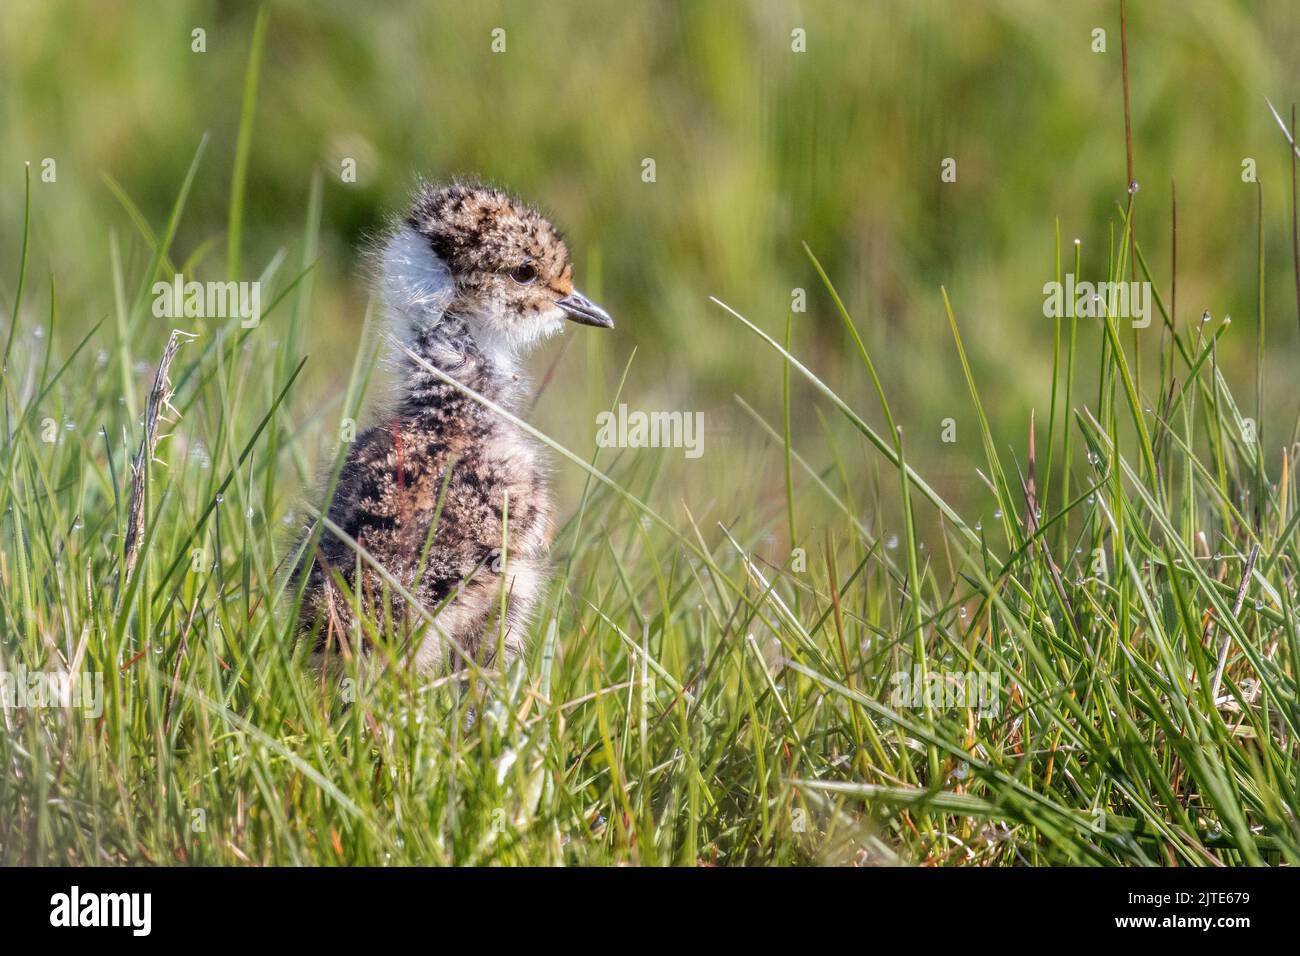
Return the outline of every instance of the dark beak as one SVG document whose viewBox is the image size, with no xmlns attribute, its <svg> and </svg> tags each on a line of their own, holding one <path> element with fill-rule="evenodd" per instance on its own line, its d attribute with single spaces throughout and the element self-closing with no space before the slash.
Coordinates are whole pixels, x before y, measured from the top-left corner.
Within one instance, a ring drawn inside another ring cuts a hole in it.
<svg viewBox="0 0 1300 956">
<path fill-rule="evenodd" d="M 610 315 L 602 308 L 591 301 L 576 291 L 555 303 L 566 312 L 568 319 L 581 324 L 603 328 L 613 328 L 614 324 Z"/>
</svg>

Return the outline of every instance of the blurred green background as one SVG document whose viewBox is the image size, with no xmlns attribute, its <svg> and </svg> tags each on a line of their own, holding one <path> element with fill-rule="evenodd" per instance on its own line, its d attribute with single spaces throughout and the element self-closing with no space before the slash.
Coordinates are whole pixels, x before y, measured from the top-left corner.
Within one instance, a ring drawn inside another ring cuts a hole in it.
<svg viewBox="0 0 1300 956">
<path fill-rule="evenodd" d="M 243 278 L 253 278 L 281 247 L 298 263 L 313 174 L 324 178 L 320 253 L 302 351 L 312 356 L 293 406 L 303 414 L 336 395 L 357 347 L 369 287 L 358 251 L 403 204 L 414 177 L 478 176 L 508 187 L 549 211 L 571 239 L 580 284 L 617 316 L 614 334 L 577 333 L 536 415 L 541 425 L 581 452 L 592 447 L 594 409 L 604 407 L 633 347 L 637 350 L 625 396 L 633 406 L 706 411 L 706 464 L 693 481 L 718 482 L 717 453 L 757 434 L 733 392 L 779 423 L 781 365 L 777 356 L 707 298 L 714 294 L 780 338 L 795 287 L 807 289 L 808 312 L 794 316 L 794 350 L 873 423 L 881 421 L 869 381 L 800 244 L 806 240 L 834 279 L 876 359 L 915 460 L 947 495 L 972 495 L 978 440 L 938 289 L 947 287 L 1000 442 L 1022 447 L 1030 408 L 1046 419 L 1053 325 L 1042 314 L 1042 284 L 1053 276 L 1053 225 L 1059 216 L 1063 247 L 1081 239 L 1086 278 L 1101 279 L 1126 182 L 1118 2 L 812 2 L 356 3 L 272 0 L 247 182 Z M 131 284 L 148 262 L 147 247 L 103 179 L 112 176 L 160 232 L 203 132 L 212 136 L 173 249 L 178 262 L 212 239 L 197 278 L 225 278 L 225 231 L 243 82 L 257 4 L 207 1 L 4 0 L 0 15 L 0 295 L 7 325 L 17 271 L 25 162 L 57 159 L 57 183 L 33 177 L 32 318 L 46 311 L 45 273 L 58 278 L 63 345 L 113 310 L 108 237 L 116 232 Z M 1220 357 L 1245 407 L 1254 407 L 1257 186 L 1242 183 L 1242 158 L 1255 158 L 1263 188 L 1269 270 L 1267 404 L 1285 415 L 1271 458 L 1294 421 L 1297 320 L 1291 249 L 1289 153 L 1263 99 L 1286 111 L 1299 94 L 1300 13 L 1293 0 L 1131 2 L 1128 7 L 1138 234 L 1164 293 L 1169 280 L 1170 180 L 1178 189 L 1178 322 L 1231 313 L 1236 321 Z M 780 460 L 769 448 L 728 458 L 731 481 L 780 498 Z M 828 461 L 810 390 L 795 380 L 796 445 L 818 463 Z M 1140 338 L 1153 377 L 1160 318 Z M 171 323 L 158 320 L 155 343 L 138 343 L 137 354 L 156 354 Z M 958 419 L 957 445 L 939 442 L 940 419 Z M 539 375 L 565 346 L 555 342 L 534 363 Z M 957 182 L 941 183 L 940 163 L 957 159 Z M 340 181 L 343 158 L 356 160 L 357 183 Z M 206 53 L 191 52 L 193 29 L 206 30 Z M 1106 30 L 1106 53 L 1092 52 L 1094 28 Z M 506 52 L 492 52 L 493 29 L 505 29 Z M 1098 328 L 1085 322 L 1080 339 L 1093 350 Z M 642 181 L 643 159 L 655 159 L 656 182 Z M 806 52 L 792 51 L 793 29 L 806 31 Z M 273 345 L 284 309 L 261 332 Z M 870 457 L 855 449 L 849 471 Z"/>
</svg>

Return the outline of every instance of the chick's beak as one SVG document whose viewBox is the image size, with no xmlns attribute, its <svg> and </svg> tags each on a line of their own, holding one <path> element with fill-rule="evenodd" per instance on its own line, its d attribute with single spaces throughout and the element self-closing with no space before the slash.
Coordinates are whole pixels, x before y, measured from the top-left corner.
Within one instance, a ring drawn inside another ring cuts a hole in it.
<svg viewBox="0 0 1300 956">
<path fill-rule="evenodd" d="M 611 316 L 602 308 L 575 290 L 572 294 L 558 300 L 556 304 L 564 311 L 570 320 L 581 324 L 603 328 L 613 328 L 614 324 Z"/>
</svg>

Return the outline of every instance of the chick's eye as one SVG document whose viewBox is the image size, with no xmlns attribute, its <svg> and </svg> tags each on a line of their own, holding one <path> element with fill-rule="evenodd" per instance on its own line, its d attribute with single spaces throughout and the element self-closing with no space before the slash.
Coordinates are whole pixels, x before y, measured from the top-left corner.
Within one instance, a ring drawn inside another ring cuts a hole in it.
<svg viewBox="0 0 1300 956">
<path fill-rule="evenodd" d="M 526 284 L 530 283 L 535 279 L 537 274 L 534 266 L 530 264 L 526 264 L 515 268 L 509 273 L 512 279 L 519 284 Z"/>
</svg>

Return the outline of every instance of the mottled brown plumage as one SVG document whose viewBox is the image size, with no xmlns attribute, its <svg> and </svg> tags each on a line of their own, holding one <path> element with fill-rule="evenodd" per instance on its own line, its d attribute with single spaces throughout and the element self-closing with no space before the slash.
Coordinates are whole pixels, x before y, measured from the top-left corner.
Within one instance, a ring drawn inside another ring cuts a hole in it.
<svg viewBox="0 0 1300 956">
<path fill-rule="evenodd" d="M 328 513 L 332 521 L 367 552 L 436 619 L 433 627 L 363 559 L 358 583 L 358 555 L 351 543 L 325 529 L 317 551 L 298 570 L 307 576 L 299 623 L 323 655 L 346 655 L 388 635 L 387 612 L 414 665 L 425 672 L 459 667 L 462 652 L 482 664 L 510 662 L 522 652 L 529 615 L 542 593 L 553 515 L 539 447 L 518 428 L 443 378 L 442 374 L 513 412 L 527 391 L 516 361 L 530 345 L 560 330 L 565 319 L 606 327 L 612 324 L 605 312 L 574 291 L 567 248 L 555 228 L 535 211 L 496 189 L 459 185 L 442 188 L 421 187 L 404 222 L 395 228 L 385 247 L 380 279 L 392 330 L 405 347 L 390 342 L 400 385 L 380 421 L 353 442 Z M 499 615 L 504 588 L 506 603 L 504 638 Z M 433 526 L 441 493 L 441 515 Z"/>
</svg>

